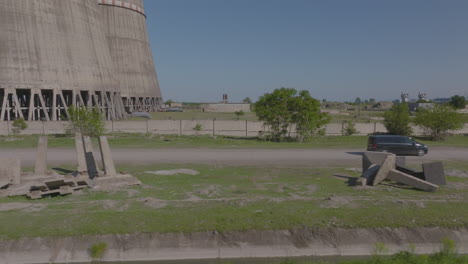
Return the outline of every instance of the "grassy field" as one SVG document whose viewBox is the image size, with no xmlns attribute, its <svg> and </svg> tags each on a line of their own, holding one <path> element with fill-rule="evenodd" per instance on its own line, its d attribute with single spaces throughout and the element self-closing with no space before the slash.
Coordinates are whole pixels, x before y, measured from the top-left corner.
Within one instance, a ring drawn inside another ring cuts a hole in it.
<svg viewBox="0 0 468 264">
<path fill-rule="evenodd" d="M 228 137 L 219 136 L 215 137 L 205 136 L 185 136 L 169 135 L 161 136 L 149 134 L 138 134 L 109 134 L 109 143 L 114 148 L 222 148 L 227 149 L 246 148 L 269 149 L 302 148 L 340 148 L 363 149 L 367 147 L 367 136 L 318 136 L 313 138 L 307 142 L 302 143 L 296 142 L 287 142 L 281 143 L 262 141 L 256 138 Z M 17 136 L 15 137 L 0 137 L 0 148 L 36 148 L 39 136 Z M 417 137 L 416 139 L 426 144 L 430 147 L 435 146 L 460 147 L 468 147 L 468 136 L 452 136 L 443 141 L 438 142 L 430 141 Z M 54 148 L 74 148 L 74 139 L 71 137 L 50 135 L 49 138 L 49 147 Z"/>
<path fill-rule="evenodd" d="M 457 228 L 468 226 L 468 176 L 448 177 L 448 184 L 435 193 L 427 193 L 389 182 L 375 187 L 357 187 L 352 184 L 361 173 L 345 168 L 325 168 L 305 167 L 299 168 L 277 167 L 238 167 L 197 165 L 121 166 L 118 170 L 132 173 L 142 181 L 143 185 L 109 192 L 86 191 L 82 194 L 31 201 L 23 197 L 0 198 L 0 239 L 13 239 L 21 237 L 87 235 L 144 232 L 176 232 L 262 230 L 342 227 L 346 228 L 401 227 L 427 227 L 436 226 Z M 177 174 L 168 176 L 154 175 L 150 171 L 183 168 L 199 171 L 198 175 Z M 468 172 L 468 164 L 456 163 L 445 163 L 446 168 Z"/>
</svg>

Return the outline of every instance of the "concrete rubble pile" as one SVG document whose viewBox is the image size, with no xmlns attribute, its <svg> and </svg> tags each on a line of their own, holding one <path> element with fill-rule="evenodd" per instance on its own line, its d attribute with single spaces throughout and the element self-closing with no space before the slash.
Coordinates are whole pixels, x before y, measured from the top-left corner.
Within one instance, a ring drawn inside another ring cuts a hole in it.
<svg viewBox="0 0 468 264">
<path fill-rule="evenodd" d="M 131 175 L 125 174 L 118 174 L 116 171 L 110 148 L 106 136 L 98 137 L 102 164 L 102 170 L 98 167 L 90 136 L 75 135 L 75 143 L 78 165 L 77 170 L 64 175 L 58 174 L 57 172 L 47 170 L 47 150 L 48 140 L 47 136 L 41 136 L 39 140 L 36 160 L 34 168 L 34 172 L 21 172 L 21 159 L 17 157 L 0 160 L 0 196 L 26 196 L 32 199 L 38 199 L 51 196 L 72 194 L 77 191 L 87 188 L 94 190 L 113 190 L 121 187 L 137 185 L 141 185 L 140 181 Z"/>
<path fill-rule="evenodd" d="M 384 180 L 390 180 L 422 190 L 430 192 L 435 192 L 439 187 L 439 185 L 445 185 L 446 181 L 442 162 L 422 163 L 423 171 L 420 172 L 409 169 L 405 167 L 405 159 L 406 158 L 389 153 L 373 152 L 364 152 L 362 159 L 362 176 L 358 179 L 357 184 L 364 186 L 368 185 L 373 186 L 380 184 Z"/>
</svg>

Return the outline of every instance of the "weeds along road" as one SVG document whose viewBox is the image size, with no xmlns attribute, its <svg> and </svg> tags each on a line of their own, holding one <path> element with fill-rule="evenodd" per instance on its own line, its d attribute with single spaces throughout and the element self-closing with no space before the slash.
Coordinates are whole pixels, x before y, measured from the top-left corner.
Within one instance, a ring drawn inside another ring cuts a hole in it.
<svg viewBox="0 0 468 264">
<path fill-rule="evenodd" d="M 273 166 L 287 166 L 291 165 L 310 166 L 348 166 L 361 167 L 361 154 L 363 150 L 355 149 L 206 149 L 192 148 L 182 149 L 168 148 L 166 149 L 112 149 L 112 155 L 116 164 L 164 164 L 168 163 L 187 164 L 191 163 L 202 164 L 250 165 Z M 408 157 L 406 162 L 424 162 L 437 160 L 444 161 L 464 161 L 468 162 L 468 148 L 433 147 L 429 150 L 429 154 L 423 157 Z M 47 157 L 49 165 L 53 165 L 76 164 L 76 154 L 74 149 L 49 149 L 47 153 Z M 10 157 L 17 157 L 21 158 L 21 164 L 27 166 L 33 166 L 36 158 L 36 149 L 0 149 L 0 159 Z M 95 151 L 99 158 L 99 152 Z"/>
</svg>

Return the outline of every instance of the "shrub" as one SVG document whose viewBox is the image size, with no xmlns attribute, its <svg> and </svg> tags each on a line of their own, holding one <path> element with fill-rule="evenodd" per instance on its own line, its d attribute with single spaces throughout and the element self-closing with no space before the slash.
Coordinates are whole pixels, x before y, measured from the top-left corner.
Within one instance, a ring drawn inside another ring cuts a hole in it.
<svg viewBox="0 0 468 264">
<path fill-rule="evenodd" d="M 98 109 L 94 108 L 80 107 L 76 107 L 72 106 L 68 109 L 69 115 L 69 123 L 66 128 L 67 134 L 72 135 L 76 133 L 80 133 L 87 136 L 91 136 L 96 137 L 101 135 L 105 133 L 105 126 L 102 114 Z"/>
<path fill-rule="evenodd" d="M 104 242 L 99 242 L 101 243 L 96 243 L 91 246 L 90 251 L 90 256 L 94 259 L 98 259 L 102 258 L 104 254 L 107 249 L 107 244 Z"/>
<path fill-rule="evenodd" d="M 12 130 L 15 135 L 19 134 L 22 130 L 26 129 L 28 126 L 26 122 L 23 118 L 19 118 L 15 120 L 14 119 L 12 126 L 13 126 Z"/>
<path fill-rule="evenodd" d="M 355 127 L 355 123 L 353 121 L 349 120 L 350 121 L 346 121 L 346 124 L 343 130 L 343 134 L 347 136 L 348 136 L 359 133 Z"/>
</svg>

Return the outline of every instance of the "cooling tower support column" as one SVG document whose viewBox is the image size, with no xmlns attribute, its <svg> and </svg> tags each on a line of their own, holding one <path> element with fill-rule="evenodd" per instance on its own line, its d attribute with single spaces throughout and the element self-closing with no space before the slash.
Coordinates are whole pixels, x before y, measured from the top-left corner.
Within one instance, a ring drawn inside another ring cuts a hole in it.
<svg viewBox="0 0 468 264">
<path fill-rule="evenodd" d="M 123 120 L 126 116 L 125 107 L 120 93 L 100 91 L 84 91 L 83 95 L 78 91 L 55 89 L 22 89 L 0 88 L 0 121 L 10 121 L 21 118 L 27 121 L 57 121 L 70 118 L 68 109 L 70 106 L 94 108 L 99 109 L 105 118 L 109 120 Z"/>
</svg>

